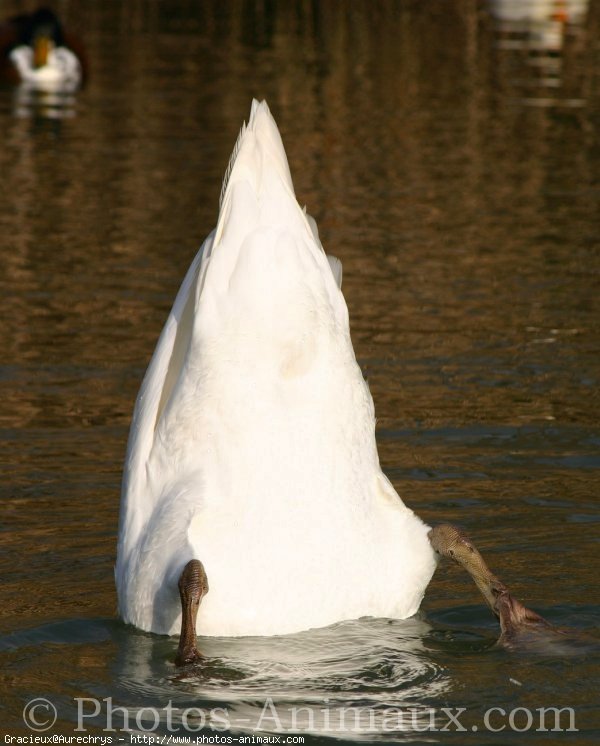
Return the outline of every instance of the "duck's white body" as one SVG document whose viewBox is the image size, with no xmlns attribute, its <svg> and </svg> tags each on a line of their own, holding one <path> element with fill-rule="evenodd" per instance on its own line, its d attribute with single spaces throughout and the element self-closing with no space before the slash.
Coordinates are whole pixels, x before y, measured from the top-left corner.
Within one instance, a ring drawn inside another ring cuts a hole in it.
<svg viewBox="0 0 600 746">
<path fill-rule="evenodd" d="M 27 45 L 20 45 L 11 51 L 10 58 L 16 69 L 22 82 L 37 87 L 55 89 L 59 87 L 65 87 L 70 90 L 78 86 L 82 80 L 82 67 L 77 57 L 69 48 L 62 46 L 49 50 L 47 63 L 39 67 L 34 67 L 34 56 L 33 49 Z"/>
<path fill-rule="evenodd" d="M 342 267 L 325 256 L 313 222 L 297 204 L 280 135 L 266 104 L 254 102 L 248 126 L 242 130 L 224 187 L 218 223 L 197 254 L 182 285 L 147 372 L 135 408 L 124 475 L 116 577 L 120 610 L 124 620 L 150 632 L 178 634 L 181 620 L 177 581 L 184 565 L 193 557 L 203 562 L 211 588 L 198 613 L 197 632 L 204 635 L 260 635 L 283 634 L 363 616 L 404 618 L 416 613 L 436 563 L 427 535 L 428 527 L 405 506 L 381 470 L 376 447 L 373 402 L 353 353 L 346 305 L 338 284 Z"/>
</svg>

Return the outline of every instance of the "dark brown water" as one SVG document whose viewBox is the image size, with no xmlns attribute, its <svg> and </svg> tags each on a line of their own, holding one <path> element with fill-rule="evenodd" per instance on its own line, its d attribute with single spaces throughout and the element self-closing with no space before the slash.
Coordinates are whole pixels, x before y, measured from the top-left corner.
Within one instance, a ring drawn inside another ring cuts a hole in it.
<svg viewBox="0 0 600 746">
<path fill-rule="evenodd" d="M 283 638 L 202 641 L 211 663 L 201 675 L 180 677 L 171 663 L 176 642 L 127 629 L 117 618 L 113 577 L 121 469 L 132 406 L 147 362 L 187 266 L 216 219 L 220 180 L 252 96 L 267 99 L 281 129 L 299 199 L 317 219 L 326 250 L 342 259 L 355 348 L 376 402 L 381 463 L 407 503 L 429 522 L 456 521 L 467 528 L 498 573 L 551 622 L 594 635 L 600 610 L 598 552 L 600 320 L 600 10 L 597 2 L 559 3 L 542 21 L 516 20 L 507 2 L 180 2 L 93 2 L 60 4 L 87 41 L 92 73 L 88 87 L 74 96 L 50 98 L 12 89 L 0 90 L 0 379 L 1 524 L 0 529 L 0 724 L 8 734 L 28 734 L 22 710 L 32 698 L 46 697 L 57 710 L 57 722 L 42 734 L 73 734 L 78 722 L 78 698 L 85 697 L 83 729 L 102 735 L 111 705 L 126 708 L 133 731 L 184 734 L 206 723 L 205 733 L 230 733 L 270 731 L 347 739 L 467 744 L 598 743 L 598 646 L 569 637 L 511 653 L 495 648 L 496 625 L 467 579 L 453 567 L 441 566 L 430 587 L 419 620 L 365 620 Z M 572 707 L 575 732 L 539 730 L 536 707 Z M 463 708 L 461 732 L 441 710 Z M 489 707 L 518 711 L 511 723 L 497 711 L 483 723 Z M 112 728 L 125 726 L 123 712 L 114 714 Z M 341 707 L 359 708 L 344 718 Z"/>
</svg>

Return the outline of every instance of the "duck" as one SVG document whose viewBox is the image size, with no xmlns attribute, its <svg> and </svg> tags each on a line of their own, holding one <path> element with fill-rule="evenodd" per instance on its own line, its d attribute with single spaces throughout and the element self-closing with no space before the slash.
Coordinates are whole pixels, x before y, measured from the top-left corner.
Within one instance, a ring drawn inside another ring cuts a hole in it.
<svg viewBox="0 0 600 746">
<path fill-rule="evenodd" d="M 85 50 L 81 41 L 64 27 L 55 13 L 47 7 L 41 7 L 31 13 L 24 13 L 8 19 L 0 25 L 0 75 L 5 82 L 20 83 L 42 89 L 66 88 L 72 90 L 82 85 L 87 77 L 88 68 Z"/>
<path fill-rule="evenodd" d="M 470 572 L 507 631 L 523 623 L 538 624 L 488 568 L 466 535 L 448 523 L 432 528 L 405 504 L 381 468 L 376 444 L 374 403 L 353 350 L 340 260 L 325 253 L 315 221 L 297 201 L 281 136 L 267 103 L 253 100 L 248 124 L 243 124 L 223 180 L 216 226 L 201 245 L 181 285 L 145 375 L 135 404 L 123 473 L 115 579 L 121 618 L 143 631 L 180 636 L 176 663 L 183 666 L 201 660 L 196 636 L 263 636 L 288 634 L 362 617 L 405 619 L 417 613 L 440 556 L 458 561 Z"/>
</svg>

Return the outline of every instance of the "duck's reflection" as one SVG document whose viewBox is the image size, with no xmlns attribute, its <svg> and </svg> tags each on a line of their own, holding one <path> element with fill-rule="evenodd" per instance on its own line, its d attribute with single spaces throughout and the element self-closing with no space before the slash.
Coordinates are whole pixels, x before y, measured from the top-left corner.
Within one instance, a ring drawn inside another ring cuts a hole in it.
<svg viewBox="0 0 600 746">
<path fill-rule="evenodd" d="M 75 91 L 78 85 L 43 85 L 22 82 L 15 89 L 13 100 L 13 115 L 19 119 L 39 118 L 56 120 L 70 118 L 76 116 L 76 102 Z"/>
<path fill-rule="evenodd" d="M 565 49 L 576 46 L 583 33 L 583 25 L 586 19 L 589 0 L 488 0 L 488 8 L 495 22 L 495 38 L 497 47 L 510 64 L 512 81 L 521 91 L 521 102 L 529 105 L 546 106 L 557 104 L 575 107 L 584 105 L 584 100 L 577 96 L 570 95 L 565 89 L 564 68 Z"/>
</svg>

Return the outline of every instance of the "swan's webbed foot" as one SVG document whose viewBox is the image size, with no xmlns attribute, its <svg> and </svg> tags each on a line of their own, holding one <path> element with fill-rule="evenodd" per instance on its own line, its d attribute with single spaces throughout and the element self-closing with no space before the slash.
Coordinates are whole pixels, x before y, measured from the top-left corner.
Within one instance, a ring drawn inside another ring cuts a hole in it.
<svg viewBox="0 0 600 746">
<path fill-rule="evenodd" d="M 182 572 L 178 584 L 182 609 L 182 624 L 179 645 L 175 661 L 176 666 L 187 665 L 198 661 L 203 657 L 196 647 L 196 621 L 199 607 L 202 599 L 209 589 L 207 577 L 202 563 L 195 559 L 188 562 Z"/>
<path fill-rule="evenodd" d="M 499 642 L 507 645 L 522 631 L 533 631 L 537 628 L 554 629 L 549 623 L 536 613 L 528 609 L 510 594 L 506 585 L 496 576 L 491 571 L 476 548 L 465 533 L 458 528 L 449 524 L 441 524 L 429 531 L 429 538 L 433 548 L 437 553 L 452 560 L 463 567 L 471 576 L 490 607 L 499 620 L 502 633 Z"/>
</svg>

